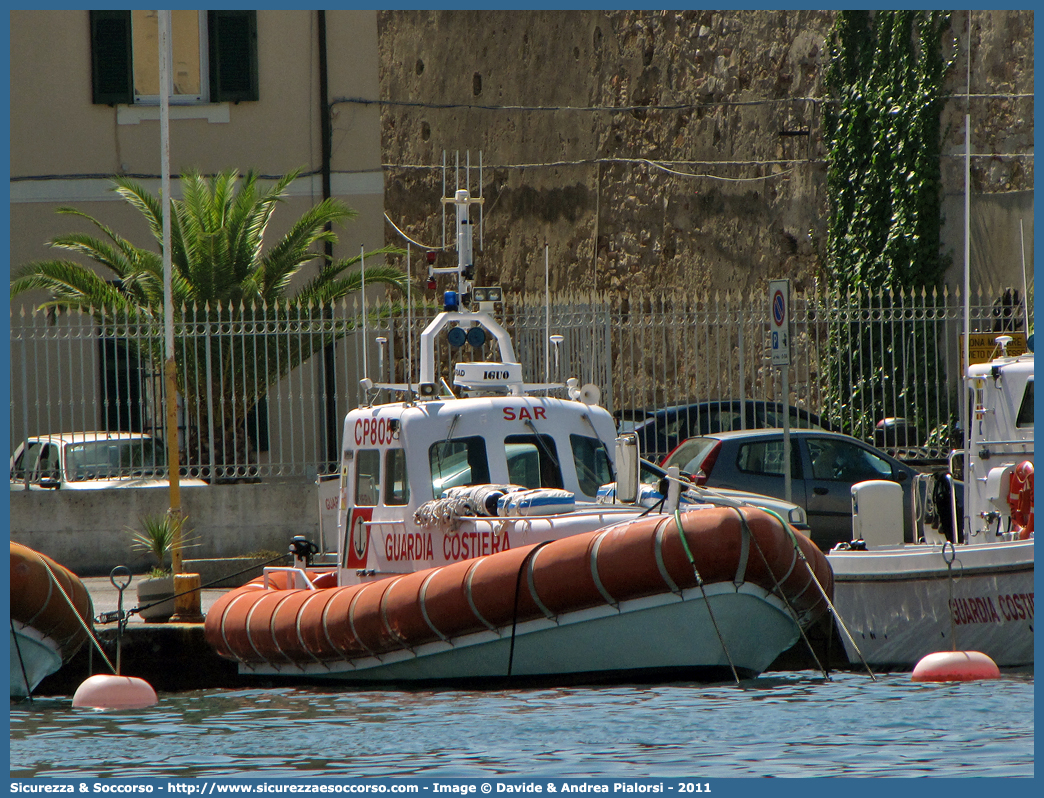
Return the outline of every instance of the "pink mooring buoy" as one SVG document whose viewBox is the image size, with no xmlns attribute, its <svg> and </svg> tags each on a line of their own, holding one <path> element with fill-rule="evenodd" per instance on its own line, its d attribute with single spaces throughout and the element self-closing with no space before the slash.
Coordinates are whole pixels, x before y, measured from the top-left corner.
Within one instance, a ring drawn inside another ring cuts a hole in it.
<svg viewBox="0 0 1044 798">
<path fill-rule="evenodd" d="M 73 707 L 79 707 L 105 709 L 136 709 L 152 706 L 157 703 L 157 696 L 151 685 L 140 678 L 107 674 L 96 674 L 83 682 L 76 690 L 72 703 Z"/>
<path fill-rule="evenodd" d="M 990 657 L 978 651 L 948 651 L 933 653 L 925 656 L 917 664 L 912 673 L 912 681 L 927 682 L 968 681 L 999 678 L 1000 674 L 998 667 Z"/>
</svg>

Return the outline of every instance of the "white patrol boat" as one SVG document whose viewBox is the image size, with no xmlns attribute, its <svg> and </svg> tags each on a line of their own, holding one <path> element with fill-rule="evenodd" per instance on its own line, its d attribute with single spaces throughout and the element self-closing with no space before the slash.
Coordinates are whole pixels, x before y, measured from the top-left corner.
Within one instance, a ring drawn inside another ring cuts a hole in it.
<svg viewBox="0 0 1044 798">
<path fill-rule="evenodd" d="M 890 483 L 868 482 L 853 486 L 853 544 L 841 544 L 827 555 L 835 575 L 836 604 L 859 648 L 845 639 L 847 654 L 854 664 L 861 657 L 876 667 L 910 669 L 929 653 L 959 649 L 983 652 L 1002 668 L 1034 665 L 1033 352 L 1009 357 L 1010 335 L 996 338 L 998 356 L 967 368 L 966 380 L 969 414 L 967 448 L 951 455 L 951 466 L 959 456 L 965 463 L 963 524 L 951 492 L 937 508 L 938 530 L 913 519 L 922 534 L 917 543 L 904 543 L 900 489 Z"/>
<path fill-rule="evenodd" d="M 363 379 L 368 402 L 346 414 L 340 467 L 337 563 L 330 569 L 311 568 L 303 557 L 293 569 L 266 569 L 265 576 L 218 599 L 206 617 L 206 638 L 219 653 L 240 663 L 240 672 L 347 682 L 468 682 L 518 679 L 563 682 L 661 678 L 738 678 L 758 675 L 828 609 L 833 581 L 825 558 L 804 534 L 796 534 L 780 514 L 746 505 L 737 494 L 718 502 L 685 503 L 677 474 L 658 509 L 639 506 L 640 461 L 636 440 L 617 441 L 614 422 L 592 385 L 524 383 L 511 338 L 493 316 L 500 289 L 474 287 L 469 211 L 479 200 L 456 191 L 458 262 L 452 269 L 429 266 L 429 283 L 440 275 L 455 274 L 456 289 L 445 293 L 444 308 L 420 336 L 419 381 L 412 384 L 376 384 Z M 436 340 L 444 334 L 457 348 L 466 342 L 482 352 L 493 341 L 500 360 L 456 363 L 451 384 L 436 370 Z M 375 394 L 399 392 L 402 401 L 370 405 Z M 598 489 L 620 477 L 610 504 Z"/>
</svg>

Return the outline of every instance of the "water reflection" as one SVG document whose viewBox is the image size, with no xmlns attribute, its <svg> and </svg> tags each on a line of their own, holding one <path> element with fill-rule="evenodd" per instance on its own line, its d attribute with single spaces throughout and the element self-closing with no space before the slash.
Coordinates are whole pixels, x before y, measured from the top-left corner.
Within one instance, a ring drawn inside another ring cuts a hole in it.
<svg viewBox="0 0 1044 798">
<path fill-rule="evenodd" d="M 860 674 L 837 674 L 829 681 L 809 672 L 766 677 L 736 687 L 687 684 L 497 691 L 432 691 L 281 689 L 162 694 L 158 705 L 135 713 L 73 709 L 69 699 L 44 699 L 11 707 L 11 776 L 85 777 L 384 776 L 470 777 L 519 776 L 691 777 L 696 762 L 702 777 L 764 776 L 969 775 L 1033 775 L 1033 674 L 1011 674 L 996 682 L 932 685 L 910 683 L 908 675 L 884 675 L 876 682 Z"/>
</svg>

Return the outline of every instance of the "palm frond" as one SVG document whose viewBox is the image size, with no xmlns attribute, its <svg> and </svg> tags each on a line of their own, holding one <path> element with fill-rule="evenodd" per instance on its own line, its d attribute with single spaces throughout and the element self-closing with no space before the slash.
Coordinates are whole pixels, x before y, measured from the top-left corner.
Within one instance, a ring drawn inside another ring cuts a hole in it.
<svg viewBox="0 0 1044 798">
<path fill-rule="evenodd" d="M 51 299 L 41 304 L 38 308 L 68 308 L 85 311 L 95 308 L 109 307 L 126 308 L 136 306 L 118 287 L 103 279 L 100 275 L 73 261 L 54 260 L 28 264 L 17 273 L 11 283 L 12 296 L 32 290 L 45 290 L 51 295 Z"/>
<path fill-rule="evenodd" d="M 324 199 L 291 221 L 287 233 L 267 247 L 264 242 L 274 215 L 300 171 L 295 170 L 262 187 L 257 174 L 230 169 L 208 179 L 195 170 L 182 175 L 180 199 L 153 196 L 135 181 L 121 177 L 113 180 L 115 193 L 142 215 L 157 244 L 152 249 L 137 247 L 99 219 L 72 208 L 60 209 L 89 221 L 101 234 L 72 233 L 56 237 L 50 245 L 89 260 L 91 266 L 65 259 L 28 263 L 11 280 L 11 295 L 39 290 L 50 296 L 42 307 L 90 312 L 103 325 L 119 324 L 110 334 L 127 337 L 126 321 L 154 326 L 165 321 L 162 226 L 164 207 L 170 207 L 173 316 L 192 318 L 191 330 L 176 330 L 175 362 L 177 387 L 196 418 L 214 413 L 236 425 L 276 381 L 345 334 L 325 328 L 292 336 L 256 334 L 248 345 L 241 336 L 198 336 L 193 330 L 263 322 L 267 331 L 283 328 L 294 318 L 317 319 L 331 303 L 361 289 L 360 259 L 402 252 L 390 246 L 327 264 L 321 244 L 338 242 L 332 226 L 353 219 L 357 213 L 338 199 Z M 373 263 L 366 268 L 365 281 L 405 289 L 408 277 L 393 266 Z M 127 339 L 127 346 L 143 348 L 154 358 L 163 357 L 163 335 Z M 321 267 L 299 292 L 291 295 L 293 281 L 306 265 L 317 262 Z M 116 285 L 107 281 L 109 270 L 119 279 Z"/>
<path fill-rule="evenodd" d="M 323 273 L 311 281 L 297 293 L 296 298 L 299 302 L 311 302 L 326 304 L 357 292 L 362 289 L 364 278 L 362 269 L 358 268 L 342 277 L 329 278 Z M 386 264 L 368 265 L 365 271 L 365 284 L 370 285 L 380 284 L 391 286 L 405 291 L 408 279 L 406 273 L 396 267 Z"/>
</svg>

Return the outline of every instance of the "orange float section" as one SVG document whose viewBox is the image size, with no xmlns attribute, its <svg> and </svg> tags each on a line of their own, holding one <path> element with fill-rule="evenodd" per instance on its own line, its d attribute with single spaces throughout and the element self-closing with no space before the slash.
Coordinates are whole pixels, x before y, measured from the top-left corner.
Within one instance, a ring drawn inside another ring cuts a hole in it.
<svg viewBox="0 0 1044 798">
<path fill-rule="evenodd" d="M 55 641 L 64 661 L 68 660 L 87 639 L 88 634 L 81 620 L 89 624 L 93 615 L 93 603 L 83 582 L 70 571 L 47 556 L 15 542 L 11 542 L 11 597 L 10 616 L 12 620 L 31 626 L 45 636 Z M 75 614 L 63 595 L 62 589 L 75 608 Z"/>
<path fill-rule="evenodd" d="M 223 656 L 245 662 L 306 663 L 372 656 L 523 622 L 647 596 L 698 587 L 694 569 L 678 532 L 675 516 L 655 516 L 545 543 L 522 547 L 437 568 L 346 587 L 328 587 L 332 574 L 315 575 L 316 590 L 287 589 L 287 574 L 278 571 L 269 577 L 274 589 L 265 590 L 261 578 L 220 598 L 208 612 L 205 628 L 208 641 Z M 799 615 L 823 612 L 826 604 L 819 587 L 794 549 L 794 538 L 828 596 L 833 593 L 832 573 L 825 558 L 807 538 L 782 534 L 781 522 L 763 511 L 745 508 L 742 515 L 750 532 L 745 552 L 743 524 L 737 509 L 711 508 L 681 514 L 682 529 L 704 585 L 742 580 L 783 595 Z"/>
</svg>

